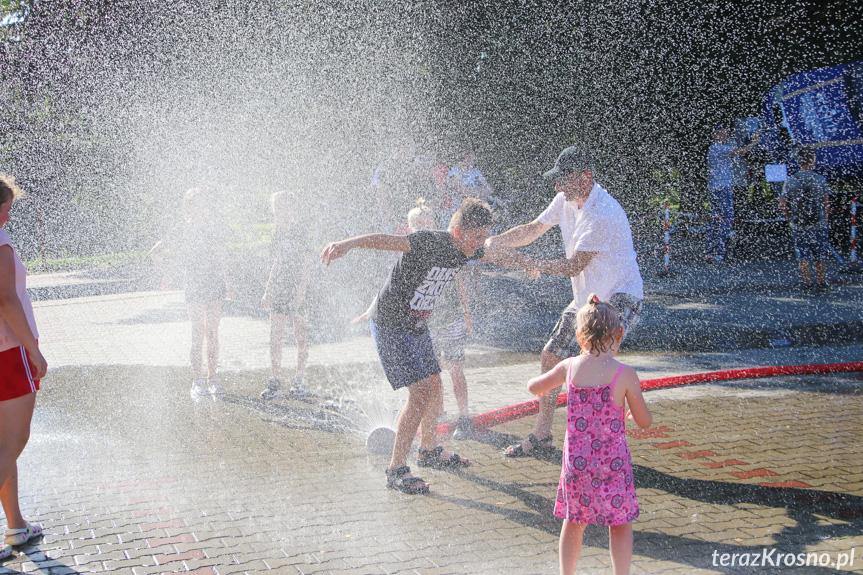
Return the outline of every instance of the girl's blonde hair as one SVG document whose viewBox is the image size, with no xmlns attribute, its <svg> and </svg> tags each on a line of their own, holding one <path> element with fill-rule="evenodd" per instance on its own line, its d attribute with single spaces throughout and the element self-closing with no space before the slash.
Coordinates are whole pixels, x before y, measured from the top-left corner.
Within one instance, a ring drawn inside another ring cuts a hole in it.
<svg viewBox="0 0 863 575">
<path fill-rule="evenodd" d="M 588 302 L 579 309 L 577 316 L 577 331 L 582 335 L 584 348 L 591 354 L 597 354 L 610 351 L 615 342 L 622 324 L 619 312 L 612 304 L 600 300 L 593 292 L 588 298 Z"/>
<path fill-rule="evenodd" d="M 8 201 L 17 199 L 23 196 L 23 191 L 16 185 L 14 176 L 6 174 L 0 174 L 0 204 L 6 203 Z"/>
<path fill-rule="evenodd" d="M 417 231 L 425 229 L 434 229 L 434 210 L 425 204 L 425 199 L 420 197 L 417 201 L 417 206 L 410 210 L 407 215 L 408 225 L 412 231 Z M 421 226 L 420 223 L 422 219 L 427 219 L 430 223 L 430 225 Z"/>
</svg>

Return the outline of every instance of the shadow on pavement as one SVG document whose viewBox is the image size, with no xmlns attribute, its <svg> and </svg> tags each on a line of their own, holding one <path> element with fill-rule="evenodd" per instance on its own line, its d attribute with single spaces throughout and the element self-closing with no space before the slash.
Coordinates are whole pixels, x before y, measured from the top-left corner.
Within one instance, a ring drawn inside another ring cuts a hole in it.
<svg viewBox="0 0 863 575">
<path fill-rule="evenodd" d="M 661 561 L 686 562 L 693 568 L 708 568 L 730 574 L 787 572 L 787 567 L 780 565 L 739 566 L 727 567 L 713 564 L 714 554 L 762 554 L 765 549 L 776 549 L 776 554 L 807 554 L 807 547 L 829 538 L 863 536 L 863 496 L 808 489 L 783 488 L 676 477 L 644 466 L 632 465 L 637 489 L 654 489 L 682 498 L 703 503 L 721 505 L 751 504 L 785 510 L 796 523 L 793 528 L 786 527 L 773 535 L 775 543 L 768 546 L 729 545 L 662 533 L 639 531 L 637 519 L 634 525 L 635 550 L 638 555 Z M 472 500 L 433 493 L 429 496 L 471 509 L 503 516 L 515 523 L 554 535 L 558 535 L 562 521 L 553 515 L 554 498 L 536 495 L 519 483 L 504 483 L 463 469 L 446 470 L 459 477 L 518 499 L 532 511 L 518 510 Z M 517 436 L 490 431 L 477 434 L 476 441 L 502 449 L 521 439 Z M 584 544 L 595 547 L 608 547 L 607 529 L 592 527 L 585 532 Z M 528 457 L 561 466 L 562 452 L 555 448 Z M 806 572 L 816 575 L 836 572 L 836 568 L 809 565 Z M 531 483 L 530 487 L 547 487 L 550 494 L 556 494 L 557 481 L 546 483 Z M 843 524 L 825 524 L 823 518 L 838 520 Z M 703 561 L 693 560 L 703 556 Z"/>
</svg>

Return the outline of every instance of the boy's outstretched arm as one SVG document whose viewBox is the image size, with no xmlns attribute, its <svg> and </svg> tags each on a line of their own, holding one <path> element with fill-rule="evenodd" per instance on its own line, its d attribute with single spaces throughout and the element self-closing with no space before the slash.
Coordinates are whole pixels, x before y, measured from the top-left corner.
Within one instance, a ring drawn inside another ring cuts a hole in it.
<svg viewBox="0 0 863 575">
<path fill-rule="evenodd" d="M 326 246 L 320 256 L 322 263 L 328 266 L 331 261 L 342 257 L 347 254 L 350 250 L 357 248 L 375 249 L 382 251 L 389 251 L 410 252 L 410 244 L 407 236 L 386 234 L 377 233 L 379 234 L 369 234 L 331 243 Z"/>
<path fill-rule="evenodd" d="M 566 382 L 567 370 L 569 366 L 569 361 L 561 361 L 551 370 L 539 376 L 529 380 L 527 387 L 529 392 L 538 396 L 545 396 L 552 390 L 563 385 Z"/>
</svg>

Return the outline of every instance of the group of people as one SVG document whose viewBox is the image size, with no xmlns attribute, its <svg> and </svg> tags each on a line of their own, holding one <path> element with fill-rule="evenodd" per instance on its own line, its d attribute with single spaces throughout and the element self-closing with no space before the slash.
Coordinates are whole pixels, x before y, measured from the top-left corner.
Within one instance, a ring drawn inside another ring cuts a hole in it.
<svg viewBox="0 0 863 575">
<path fill-rule="evenodd" d="M 422 201 L 407 213 L 406 225 L 327 244 L 319 258 L 326 266 L 357 248 L 395 252 L 395 262 L 365 315 L 385 374 L 393 389 L 408 388 L 407 400 L 398 418 L 395 442 L 385 474 L 387 487 L 411 494 L 428 493 L 430 484 L 412 473 L 407 460 L 418 429 L 421 437 L 416 462 L 419 467 L 444 468 L 470 465 L 467 459 L 441 445 L 436 432 L 443 399 L 440 356 L 452 374 L 460 415 L 457 429 L 465 439 L 472 434 L 463 369 L 464 341 L 472 326 L 468 291 L 459 272 L 475 261 L 523 271 L 534 278 L 543 273 L 566 276 L 572 279 L 573 301 L 564 311 L 541 355 L 541 376 L 530 380 L 527 390 L 540 396 L 541 407 L 534 432 L 505 451 L 507 457 L 520 457 L 552 448 L 552 417 L 557 395 L 565 383 L 569 397 L 564 457 L 554 514 L 564 519 L 560 548 L 561 573 L 573 573 L 585 525 L 591 523 L 609 526 L 616 574 L 627 571 L 632 551 L 632 522 L 639 514 L 623 420 L 627 415 L 642 427 L 652 423 L 634 371 L 613 359 L 622 341 L 640 320 L 643 291 L 628 221 L 618 202 L 595 181 L 593 159 L 583 148 L 565 148 L 546 177 L 553 181 L 557 196 L 534 221 L 489 238 L 493 219 L 488 203 L 467 194 L 488 195 L 488 185 L 467 155 L 462 164 L 446 171 L 446 178 L 462 191 L 432 196 L 431 206 Z M 5 230 L 0 229 L 0 483 L 0 498 L 8 522 L 0 559 L 10 556 L 13 547 L 41 534 L 41 528 L 24 520 L 18 507 L 16 462 L 27 441 L 39 381 L 48 368 L 38 346 L 38 334 L 26 290 L 25 272 Z M 232 294 L 231 269 L 227 262 L 225 229 L 205 192 L 196 188 L 185 192 L 183 237 L 158 244 L 151 253 L 158 265 L 173 246 L 183 255 L 185 295 L 193 330 L 190 360 L 193 374 L 191 392 L 194 397 L 225 392 L 218 379 L 218 328 L 223 300 Z M 270 198 L 275 224 L 271 246 L 271 266 L 261 305 L 270 310 L 272 375 L 261 397 L 270 400 L 281 395 L 281 342 L 288 319 L 292 319 L 297 345 L 296 374 L 291 381 L 291 394 L 305 394 L 303 376 L 308 355 L 305 301 L 318 238 L 298 222 L 299 194 L 281 191 Z M 529 257 L 513 249 L 535 241 L 554 226 L 561 227 L 566 257 L 547 259 Z M 11 177 L 0 179 L 0 224 L 5 224 L 18 190 Z M 381 186 L 389 179 L 384 168 L 376 173 Z M 449 285 L 459 286 L 447 304 Z"/>
<path fill-rule="evenodd" d="M 829 240 L 830 188 L 826 178 L 815 172 L 817 148 L 811 145 L 805 145 L 796 150 L 796 159 L 800 169 L 785 180 L 778 195 L 779 208 L 791 228 L 791 236 L 802 279 L 804 293 L 814 292 L 822 294 L 828 291 L 825 275 L 830 246 Z M 760 132 L 756 132 L 750 142 L 742 147 L 729 143 L 730 135 L 725 125 L 717 125 L 714 130 L 713 142 L 708 149 L 708 170 L 707 193 L 711 214 L 706 231 L 705 242 L 706 262 L 711 263 L 722 262 L 726 256 L 726 245 L 735 220 L 734 199 L 734 161 L 736 157 L 744 157 L 760 142 Z M 813 281 L 810 262 L 815 266 L 815 283 Z"/>
<path fill-rule="evenodd" d="M 417 230 L 407 235 L 379 232 L 328 243 L 320 258 L 327 265 L 357 249 L 389 251 L 399 255 L 366 315 L 385 376 L 394 390 L 408 388 L 408 397 L 399 417 L 390 462 L 385 471 L 387 487 L 411 494 L 429 493 L 429 483 L 412 473 L 406 461 L 418 429 L 420 437 L 416 460 L 417 467 L 452 468 L 470 465 L 469 460 L 443 447 L 435 433 L 442 383 L 430 323 L 449 284 L 457 283 L 460 270 L 476 260 L 512 269 L 522 269 L 533 279 L 542 273 L 571 277 L 574 300 L 565 309 L 540 357 L 542 375 L 529 381 L 528 390 L 541 398 L 535 431 L 503 453 L 517 458 L 553 448 L 551 431 L 553 412 L 561 387 L 566 383 L 568 398 L 567 429 L 555 514 L 564 519 L 560 541 L 560 573 L 574 573 L 586 524 L 608 525 L 615 574 L 628 573 L 633 541 L 631 523 L 639 514 L 623 420 L 628 416 L 643 428 L 652 423 L 635 371 L 613 359 L 624 339 L 640 320 L 644 293 L 628 220 L 619 203 L 594 179 L 595 169 L 591 154 L 575 145 L 564 150 L 545 177 L 554 181 L 556 197 L 536 220 L 489 238 L 492 216 L 489 205 L 477 198 L 466 198 L 452 216 L 445 231 Z M 566 257 L 553 259 L 531 258 L 513 249 L 535 241 L 554 226 L 561 227 Z"/>
</svg>

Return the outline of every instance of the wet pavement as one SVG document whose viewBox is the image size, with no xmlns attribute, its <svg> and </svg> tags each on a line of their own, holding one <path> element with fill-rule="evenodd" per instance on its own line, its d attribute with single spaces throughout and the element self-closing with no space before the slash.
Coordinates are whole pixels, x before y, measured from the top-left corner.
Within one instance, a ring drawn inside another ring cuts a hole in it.
<svg viewBox="0 0 863 575">
<path fill-rule="evenodd" d="M 432 494 L 413 498 L 385 489 L 383 471 L 389 458 L 365 451 L 365 437 L 372 428 L 392 421 L 403 397 L 385 384 L 368 335 L 359 328 L 342 341 L 313 345 L 308 380 L 313 397 L 263 402 L 257 399 L 268 374 L 267 321 L 251 314 L 227 313 L 221 324 L 222 381 L 229 392 L 220 400 L 188 398 L 188 325 L 181 293 L 150 291 L 43 300 L 34 304 L 44 352 L 52 368 L 38 397 L 32 439 L 20 461 L 22 501 L 27 516 L 45 525 L 46 537 L 0 565 L 0 572 L 82 573 L 99 572 L 296 573 L 525 574 L 556 573 L 559 521 L 551 514 L 560 470 L 560 451 L 542 458 L 505 459 L 500 449 L 531 430 L 532 418 L 493 427 L 469 441 L 449 442 L 474 464 L 456 473 L 422 469 Z M 647 392 L 655 426 L 647 431 L 628 431 L 642 515 L 636 521 L 633 573 L 835 573 L 837 561 L 856 560 L 843 571 L 863 571 L 863 374 L 850 373 L 827 376 L 793 376 L 697 385 Z M 647 277 L 647 315 L 621 357 L 645 378 L 750 366 L 861 361 L 863 346 L 854 336 L 835 336 L 863 319 L 860 276 L 833 277 L 838 286 L 820 299 L 798 293 L 792 262 L 772 262 L 741 270 L 732 266 L 693 266 L 688 279 Z M 487 320 L 468 350 L 466 366 L 472 412 L 480 413 L 530 399 L 524 383 L 539 371 L 536 351 L 510 351 L 488 335 L 504 324 Z M 590 527 L 579 566 L 585 573 L 610 573 L 606 529 Z M 809 330 L 811 338 L 772 343 L 744 339 L 771 324 L 792 335 Z M 739 326 L 740 339 L 696 351 L 720 324 Z M 813 554 L 809 566 L 773 566 L 778 554 Z M 561 446 L 564 412 L 558 409 L 554 427 L 557 446 Z M 456 413 L 448 377 L 444 377 L 447 411 Z M 661 347 L 668 332 L 684 343 Z M 525 311 L 511 323 L 525 322 L 537 315 Z M 293 349 L 285 348 L 285 366 L 292 366 Z M 499 275 L 486 285 L 517 280 Z M 37 280 L 50 288 L 50 275 Z"/>
</svg>

